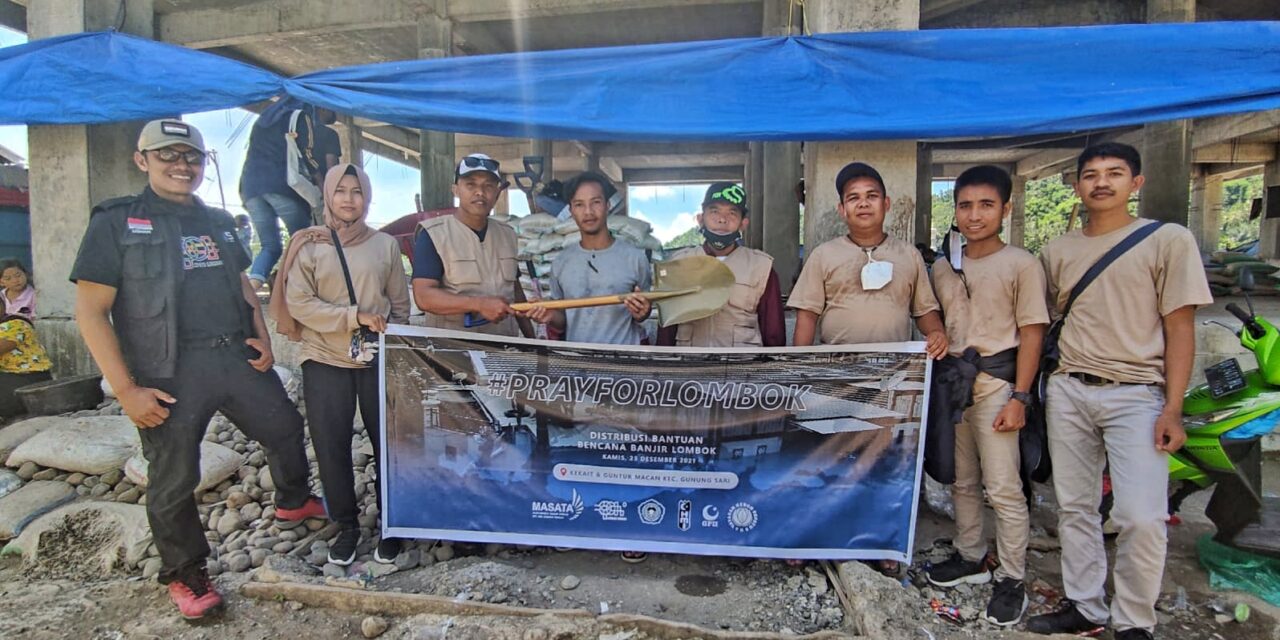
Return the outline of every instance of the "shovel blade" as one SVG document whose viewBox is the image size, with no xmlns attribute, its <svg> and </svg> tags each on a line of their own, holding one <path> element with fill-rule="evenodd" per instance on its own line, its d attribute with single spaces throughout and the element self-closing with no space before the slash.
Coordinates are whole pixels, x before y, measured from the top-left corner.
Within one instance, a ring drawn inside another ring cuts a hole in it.
<svg viewBox="0 0 1280 640">
<path fill-rule="evenodd" d="M 656 301 L 659 317 L 659 326 L 665 327 L 705 318 L 715 314 L 727 303 L 735 281 L 732 271 L 715 257 L 702 255 L 661 262 L 655 265 L 654 291 L 666 291 L 697 288 L 697 292 Z"/>
</svg>

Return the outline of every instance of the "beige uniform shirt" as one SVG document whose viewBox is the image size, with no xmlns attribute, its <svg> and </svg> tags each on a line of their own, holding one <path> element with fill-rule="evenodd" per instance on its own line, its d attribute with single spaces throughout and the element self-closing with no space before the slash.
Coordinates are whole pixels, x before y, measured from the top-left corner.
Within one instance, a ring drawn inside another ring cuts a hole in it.
<svg viewBox="0 0 1280 640">
<path fill-rule="evenodd" d="M 462 295 L 499 297 L 511 303 L 514 299 L 514 290 L 517 277 L 517 236 L 511 227 L 497 220 L 488 219 L 484 242 L 480 241 L 476 233 L 452 215 L 426 220 L 419 227 L 430 236 L 444 265 L 444 277 L 439 285 L 446 291 Z M 510 316 L 500 322 L 488 322 L 475 327 L 465 327 L 464 314 L 442 315 L 427 312 L 426 325 L 430 327 L 506 336 L 520 336 L 519 329 L 514 317 Z"/>
<path fill-rule="evenodd" d="M 410 310 L 408 282 L 397 241 L 390 235 L 377 233 L 359 245 L 344 248 L 358 305 L 352 305 L 335 245 L 313 242 L 302 247 L 294 261 L 289 274 L 286 294 L 290 313 L 301 326 L 302 359 L 345 368 L 360 368 L 368 365 L 355 362 L 350 356 L 350 343 L 353 331 L 358 327 L 357 311 L 385 316 L 393 323 L 407 323 Z"/>
<path fill-rule="evenodd" d="M 978 259 L 962 258 L 962 276 L 956 273 L 945 258 L 939 258 L 931 269 L 934 289 L 943 311 L 950 353 L 959 356 L 967 347 L 973 347 L 982 356 L 989 356 L 1020 346 L 1019 327 L 1049 323 L 1049 317 L 1045 300 L 1046 282 L 1044 272 L 1038 260 L 1031 253 L 1016 247 L 1006 246 L 992 254 Z M 980 372 L 974 386 L 974 400 L 980 400 L 1003 388 L 1004 382 Z"/>
<path fill-rule="evenodd" d="M 773 258 L 766 253 L 740 245 L 726 256 L 718 259 L 729 268 L 736 279 L 727 304 L 714 315 L 698 320 L 677 325 L 676 346 L 726 347 L 762 346 L 762 342 L 757 309 L 772 270 Z M 672 253 L 670 259 L 708 255 L 700 245 Z"/>
<path fill-rule="evenodd" d="M 1211 304 L 1212 298 L 1194 238 L 1185 227 L 1167 223 L 1106 268 L 1074 303 L 1060 337 L 1061 361 L 1059 371 L 1088 373 L 1118 382 L 1160 384 L 1164 382 L 1164 338 L 1162 317 L 1182 307 Z M 1050 242 L 1040 253 L 1048 281 L 1048 300 L 1055 316 L 1060 315 L 1071 291 L 1090 266 L 1142 224 L 1151 224 L 1150 220 L 1137 220 L 1124 227 L 1096 237 L 1085 236 L 1082 230 L 1074 230 Z"/>
<path fill-rule="evenodd" d="M 893 263 L 892 280 L 882 289 L 867 291 L 861 287 L 861 270 L 868 262 L 867 251 L 859 247 L 846 235 L 819 245 L 807 259 L 788 301 L 788 307 L 810 311 L 820 315 L 817 335 L 823 344 L 846 344 L 907 341 L 912 337 L 911 319 L 939 310 L 922 257 L 914 246 L 890 236 L 870 253 L 874 260 Z"/>
</svg>

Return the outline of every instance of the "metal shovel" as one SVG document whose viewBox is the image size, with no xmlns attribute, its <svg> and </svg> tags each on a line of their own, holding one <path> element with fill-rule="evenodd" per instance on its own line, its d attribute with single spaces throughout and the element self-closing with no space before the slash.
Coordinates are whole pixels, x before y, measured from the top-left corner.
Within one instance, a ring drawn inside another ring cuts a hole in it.
<svg viewBox="0 0 1280 640">
<path fill-rule="evenodd" d="M 705 318 L 718 312 L 727 302 L 735 282 L 732 271 L 715 257 L 700 255 L 655 263 L 654 287 L 651 291 L 634 293 L 650 300 L 658 308 L 660 326 L 665 327 Z M 509 305 L 513 310 L 523 312 L 540 305 L 549 309 L 566 309 L 621 304 L 631 292 L 591 297 L 560 300 L 547 300 L 536 303 L 516 303 Z"/>
</svg>

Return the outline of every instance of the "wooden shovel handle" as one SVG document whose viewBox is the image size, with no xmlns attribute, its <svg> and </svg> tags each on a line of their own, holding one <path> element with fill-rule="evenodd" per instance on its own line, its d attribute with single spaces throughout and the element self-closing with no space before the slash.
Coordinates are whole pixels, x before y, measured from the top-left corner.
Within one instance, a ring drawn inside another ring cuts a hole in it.
<svg viewBox="0 0 1280 640">
<path fill-rule="evenodd" d="M 533 303 L 529 302 L 509 304 L 512 310 L 519 312 L 529 311 L 538 306 L 556 310 L 621 304 L 625 298 L 633 294 L 614 294 L 582 298 L 558 300 L 549 300 Z M 652 301 L 659 300 L 699 292 L 701 287 L 693 287 L 685 289 L 666 291 L 635 292 L 633 293 Z"/>
</svg>

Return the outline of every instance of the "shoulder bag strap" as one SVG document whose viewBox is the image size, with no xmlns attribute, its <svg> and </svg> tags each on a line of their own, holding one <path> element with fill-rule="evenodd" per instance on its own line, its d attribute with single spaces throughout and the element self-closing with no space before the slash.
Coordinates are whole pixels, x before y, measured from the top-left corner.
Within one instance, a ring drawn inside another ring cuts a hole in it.
<svg viewBox="0 0 1280 640">
<path fill-rule="evenodd" d="M 351 304 L 356 305 L 358 304 L 351 278 L 347 261 L 336 230 L 330 228 L 331 237 L 337 252 L 343 272 L 345 282 L 348 292 Z"/>
<path fill-rule="evenodd" d="M 1138 229 L 1134 231 L 1112 248 L 1090 267 L 1073 288 L 1066 303 L 1061 317 L 1064 321 L 1076 300 L 1093 281 L 1111 264 L 1133 247 L 1152 234 L 1162 226 L 1162 222 L 1157 221 L 1150 224 L 1143 225 Z"/>
</svg>

